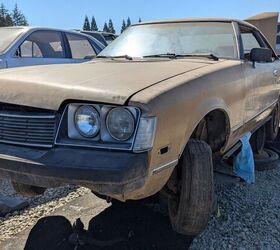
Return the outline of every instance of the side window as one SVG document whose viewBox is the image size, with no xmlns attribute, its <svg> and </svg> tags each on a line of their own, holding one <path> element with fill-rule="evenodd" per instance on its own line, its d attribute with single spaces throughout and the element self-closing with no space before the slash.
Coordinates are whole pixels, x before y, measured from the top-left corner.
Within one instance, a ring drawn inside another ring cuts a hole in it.
<svg viewBox="0 0 280 250">
<path fill-rule="evenodd" d="M 39 58 L 43 57 L 40 49 L 36 43 L 35 42 L 27 41 L 27 40 L 23 42 L 23 43 L 20 47 L 20 53 L 21 57 L 34 57 Z"/>
<path fill-rule="evenodd" d="M 87 38 L 85 37 L 74 34 L 66 33 L 66 36 L 69 42 L 70 47 L 72 55 L 72 58 L 77 59 L 84 59 L 88 56 L 91 56 L 96 55 L 96 54 L 92 46 Z"/>
<path fill-rule="evenodd" d="M 66 57 L 62 37 L 60 32 L 50 31 L 36 31 L 26 38 L 26 39 L 21 45 L 18 50 L 16 54 L 18 56 L 24 58 L 24 57 L 41 58 L 64 58 Z"/>
<path fill-rule="evenodd" d="M 249 55 L 252 49 L 254 48 L 258 48 L 262 47 L 251 30 L 243 29 L 241 27 L 241 37 L 243 45 L 244 54 L 245 58 L 249 59 Z"/>
</svg>

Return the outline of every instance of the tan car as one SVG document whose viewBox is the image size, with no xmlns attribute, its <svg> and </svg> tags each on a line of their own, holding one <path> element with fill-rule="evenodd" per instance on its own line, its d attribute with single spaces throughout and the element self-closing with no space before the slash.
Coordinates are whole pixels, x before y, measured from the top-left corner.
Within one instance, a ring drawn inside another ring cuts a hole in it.
<svg viewBox="0 0 280 250">
<path fill-rule="evenodd" d="M 74 65 L 37 66 L 28 68 L 1 70 L 0 75 L 0 174 L 11 179 L 19 192 L 25 194 L 41 192 L 44 187 L 53 187 L 71 183 L 88 187 L 95 193 L 123 201 L 148 197 L 162 190 L 169 195 L 169 212 L 172 225 L 177 232 L 189 235 L 199 234 L 205 227 L 212 210 L 214 193 L 212 155 L 222 155 L 235 146 L 243 135 L 266 124 L 268 138 L 273 139 L 278 131 L 279 72 L 280 62 L 274 51 L 260 31 L 246 22 L 227 19 L 183 19 L 136 24 L 132 26 L 111 44 L 92 62 Z"/>
</svg>

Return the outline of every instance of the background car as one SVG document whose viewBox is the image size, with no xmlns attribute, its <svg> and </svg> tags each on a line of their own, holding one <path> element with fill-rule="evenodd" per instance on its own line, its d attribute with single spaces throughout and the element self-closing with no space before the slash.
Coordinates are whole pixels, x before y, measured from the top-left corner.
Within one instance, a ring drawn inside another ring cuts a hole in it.
<svg viewBox="0 0 280 250">
<path fill-rule="evenodd" d="M 80 31 L 81 33 L 86 34 L 95 38 L 100 41 L 103 45 L 107 46 L 108 45 L 118 37 L 116 34 L 105 32 L 88 31 Z"/>
<path fill-rule="evenodd" d="M 51 64 L 74 63 L 81 63 L 90 60 L 100 52 L 105 46 L 95 38 L 87 35 L 72 31 L 66 31 L 57 29 L 41 28 L 19 27 L 7 27 L 3 28 L 0 28 L 0 68 L 7 68 L 25 66 Z"/>
</svg>

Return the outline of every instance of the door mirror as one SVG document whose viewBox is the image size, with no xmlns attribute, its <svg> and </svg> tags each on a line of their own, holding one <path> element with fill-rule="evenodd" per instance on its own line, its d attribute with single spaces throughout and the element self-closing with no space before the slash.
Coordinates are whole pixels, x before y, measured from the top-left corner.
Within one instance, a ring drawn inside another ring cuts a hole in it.
<svg viewBox="0 0 280 250">
<path fill-rule="evenodd" d="M 253 63 L 254 68 L 255 66 L 255 62 L 271 62 L 272 60 L 272 50 L 268 48 L 253 48 L 250 53 L 250 59 Z"/>
</svg>

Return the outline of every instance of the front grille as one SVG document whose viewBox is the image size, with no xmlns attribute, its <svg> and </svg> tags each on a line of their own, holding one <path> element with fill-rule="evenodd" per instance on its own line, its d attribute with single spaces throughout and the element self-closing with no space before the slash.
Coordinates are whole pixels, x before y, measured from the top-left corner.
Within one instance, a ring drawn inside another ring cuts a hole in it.
<svg viewBox="0 0 280 250">
<path fill-rule="evenodd" d="M 56 119 L 55 115 L 47 114 L 45 113 L 39 114 L 31 112 L 6 112 L 0 111 L 0 141 L 5 143 L 23 145 L 43 147 L 53 147 L 54 139 L 56 131 Z"/>
</svg>

